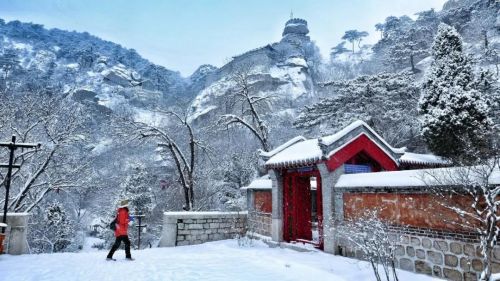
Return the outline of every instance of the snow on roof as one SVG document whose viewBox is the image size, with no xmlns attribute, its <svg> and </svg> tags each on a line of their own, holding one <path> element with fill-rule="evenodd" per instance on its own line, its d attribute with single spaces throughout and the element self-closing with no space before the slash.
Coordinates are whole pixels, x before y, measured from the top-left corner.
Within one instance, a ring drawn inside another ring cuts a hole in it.
<svg viewBox="0 0 500 281">
<path fill-rule="evenodd" d="M 482 166 L 476 167 L 456 167 L 432 169 L 425 169 L 385 172 L 367 173 L 347 174 L 341 175 L 334 187 L 338 188 L 381 187 L 420 187 L 431 186 L 458 185 L 466 179 L 471 182 L 482 180 L 480 176 Z M 500 184 L 500 169 L 497 167 L 489 177 L 489 184 L 495 185 Z"/>
<path fill-rule="evenodd" d="M 278 153 L 269 159 L 265 164 L 270 166 L 280 164 L 285 164 L 289 165 L 300 164 L 306 162 L 311 162 L 313 163 L 321 159 L 322 155 L 322 152 L 318 144 L 318 139 L 308 139 L 310 140 L 305 140 L 288 147 L 282 151 Z"/>
<path fill-rule="evenodd" d="M 252 189 L 265 190 L 272 189 L 272 181 L 268 175 L 265 175 L 265 176 L 258 178 L 254 180 L 247 186 L 240 188 L 243 190 Z"/>
<path fill-rule="evenodd" d="M 265 175 L 264 177 L 258 178 L 253 181 L 247 186 L 240 188 L 243 190 L 253 189 L 254 190 L 271 190 L 272 188 L 272 181 L 268 175 Z M 317 181 L 313 176 L 310 181 L 311 189 L 316 190 L 317 186 Z"/>
<path fill-rule="evenodd" d="M 395 154 L 401 154 L 405 152 L 406 148 L 393 148 L 369 126 L 365 122 L 358 120 L 347 126 L 335 134 L 316 139 L 311 139 L 307 140 L 302 137 L 297 137 L 289 141 L 276 149 L 284 147 L 286 148 L 272 154 L 269 151 L 268 155 L 272 156 L 266 163 L 267 166 L 271 166 L 280 164 L 291 165 L 309 163 L 309 162 L 313 163 L 320 160 L 322 158 L 323 154 L 320 147 L 319 142 L 326 146 L 331 145 L 354 130 L 359 127 L 364 127 Z M 333 150 L 329 152 L 328 158 L 334 152 L 338 150 L 339 148 Z M 299 142 L 299 138 L 303 138 L 303 141 Z"/>
<path fill-rule="evenodd" d="M 280 152 L 286 148 L 300 141 L 302 141 L 306 140 L 306 138 L 302 136 L 298 136 L 291 139 L 283 144 L 268 152 L 264 151 L 262 151 L 261 150 L 260 155 L 266 157 L 271 157 L 276 154 Z"/>
<path fill-rule="evenodd" d="M 344 128 L 340 131 L 332 135 L 328 136 L 322 138 L 322 142 L 326 145 L 328 145 L 332 144 L 353 130 L 359 127 L 363 126 L 367 129 L 374 135 L 385 145 L 389 148 L 395 153 L 404 153 L 406 149 L 407 148 L 394 148 L 390 145 L 379 135 L 367 124 L 364 121 L 358 120 L 352 123 Z"/>
<path fill-rule="evenodd" d="M 443 158 L 432 154 L 420 154 L 414 153 L 406 152 L 400 157 L 399 161 L 404 163 L 423 164 L 432 164 L 445 165 L 450 164 L 450 162 Z"/>
</svg>

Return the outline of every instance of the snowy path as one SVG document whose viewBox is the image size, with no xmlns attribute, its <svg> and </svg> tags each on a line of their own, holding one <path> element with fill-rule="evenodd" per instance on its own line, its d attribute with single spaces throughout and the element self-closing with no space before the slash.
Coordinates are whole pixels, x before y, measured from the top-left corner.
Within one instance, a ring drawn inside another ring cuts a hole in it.
<svg viewBox="0 0 500 281">
<path fill-rule="evenodd" d="M 110 281 L 123 280 L 131 281 L 138 280 L 184 281 L 195 280 L 213 281 L 228 280 L 290 281 L 325 280 L 336 281 L 373 280 L 368 264 L 349 259 L 317 252 L 301 253 L 286 249 L 268 248 L 265 244 L 256 241 L 253 247 L 238 247 L 236 240 L 227 240 L 194 246 L 188 246 L 172 248 L 156 248 L 131 252 L 137 260 L 131 262 L 124 260 L 124 251 L 120 250 L 115 255 L 117 261 L 104 261 L 106 251 L 82 253 L 69 253 L 34 255 L 14 256 L 4 255 L 0 256 L 0 280 L 32 281 L 55 280 L 67 281 L 88 280 Z M 400 271 L 400 280 L 424 281 L 437 280 L 426 276 Z"/>
</svg>

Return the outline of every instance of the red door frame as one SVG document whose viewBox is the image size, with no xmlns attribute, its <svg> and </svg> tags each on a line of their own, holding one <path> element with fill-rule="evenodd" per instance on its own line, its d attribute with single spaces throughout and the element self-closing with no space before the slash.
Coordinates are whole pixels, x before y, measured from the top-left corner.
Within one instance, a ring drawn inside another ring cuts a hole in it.
<svg viewBox="0 0 500 281">
<path fill-rule="evenodd" d="M 318 223 L 319 243 L 318 247 L 323 250 L 323 216 L 322 193 L 321 177 L 319 171 L 315 170 L 309 171 L 300 171 L 284 172 L 283 181 L 283 239 L 288 242 L 298 240 L 296 239 L 312 240 L 312 227 L 310 222 L 311 218 L 311 207 L 310 184 L 300 183 L 300 178 L 305 178 L 316 177 L 317 182 L 316 197 Z M 309 190 L 299 190 L 303 188 L 308 187 Z M 307 218 L 307 223 L 303 222 Z"/>
</svg>

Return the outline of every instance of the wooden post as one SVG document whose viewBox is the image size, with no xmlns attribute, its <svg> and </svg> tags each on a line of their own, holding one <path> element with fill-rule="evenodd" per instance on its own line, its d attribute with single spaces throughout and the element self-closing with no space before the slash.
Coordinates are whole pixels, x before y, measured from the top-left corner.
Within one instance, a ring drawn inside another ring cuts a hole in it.
<svg viewBox="0 0 500 281">
<path fill-rule="evenodd" d="M 38 148 L 42 145 L 38 144 L 24 143 L 16 143 L 16 136 L 12 136 L 11 142 L 4 143 L 0 143 L 0 147 L 6 147 L 10 150 L 9 159 L 9 164 L 0 164 L 0 168 L 8 168 L 8 171 L 5 180 L 6 195 L 4 205 L 4 212 L 2 221 L 5 225 L 7 218 L 7 214 L 9 194 L 11 182 L 12 172 L 12 168 L 20 168 L 20 165 L 16 165 L 12 162 L 14 162 L 14 151 L 18 148 Z M 3 227 L 1 233 L 4 234 L 6 229 Z"/>
<path fill-rule="evenodd" d="M 140 245 L 141 235 L 142 228 L 146 227 L 148 225 L 142 225 L 141 222 L 143 217 L 145 217 L 145 215 L 139 214 L 134 216 L 134 217 L 138 218 L 138 225 L 136 226 L 138 229 L 138 248 L 136 249 L 140 249 Z"/>
</svg>

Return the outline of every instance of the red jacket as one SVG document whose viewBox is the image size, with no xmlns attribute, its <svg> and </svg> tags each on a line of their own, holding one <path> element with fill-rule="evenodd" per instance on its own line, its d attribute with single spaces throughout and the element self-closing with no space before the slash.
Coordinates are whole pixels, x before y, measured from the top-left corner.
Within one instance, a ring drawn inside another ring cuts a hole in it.
<svg viewBox="0 0 500 281">
<path fill-rule="evenodd" d="M 117 212 L 117 219 L 115 233 L 115 237 L 121 236 L 125 236 L 127 235 L 129 220 L 129 213 L 128 208 L 124 207 L 125 208 L 119 208 Z"/>
</svg>

